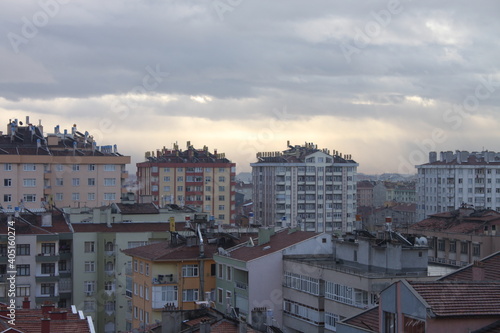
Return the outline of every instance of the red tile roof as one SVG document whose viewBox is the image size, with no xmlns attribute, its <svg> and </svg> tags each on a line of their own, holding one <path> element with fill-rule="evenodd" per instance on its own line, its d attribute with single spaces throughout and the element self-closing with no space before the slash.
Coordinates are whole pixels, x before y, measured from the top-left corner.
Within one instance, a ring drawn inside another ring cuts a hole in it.
<svg viewBox="0 0 500 333">
<path fill-rule="evenodd" d="M 243 261 L 250 261 L 281 250 L 319 235 L 319 233 L 302 231 L 296 231 L 289 234 L 289 229 L 284 229 L 271 236 L 269 243 L 267 243 L 256 245 L 252 247 L 246 246 L 241 246 L 233 249 L 229 249 L 230 255 L 231 258 Z"/>
<path fill-rule="evenodd" d="M 411 229 L 415 231 L 423 230 L 428 231 L 442 231 L 467 234 L 475 234 L 483 232 L 484 225 L 500 224 L 500 213 L 489 210 L 482 211 L 462 210 L 440 213 L 431 215 L 430 217 L 412 225 Z"/>
<path fill-rule="evenodd" d="M 2 331 L 10 327 L 18 330 L 24 333 L 41 333 L 41 318 L 43 318 L 42 311 L 41 309 L 16 309 L 15 325 L 10 325 L 7 321 L 11 318 L 0 316 L 0 330 Z M 66 320 L 56 320 L 52 319 L 50 322 L 50 331 L 60 333 L 91 333 L 87 319 L 80 319 L 79 314 L 73 314 L 70 310 L 64 309 L 64 311 L 68 311 Z"/>
<path fill-rule="evenodd" d="M 379 311 L 378 306 L 376 306 L 350 318 L 346 319 L 343 323 L 354 326 L 358 327 L 374 332 L 379 332 Z"/>
<path fill-rule="evenodd" d="M 72 224 L 73 228 L 75 232 L 133 232 L 156 231 L 169 231 L 170 227 L 168 222 L 143 222 L 145 223 L 137 222 L 138 223 L 130 222 L 124 222 L 120 223 L 112 223 L 109 227 L 104 223 L 78 223 Z"/>
<path fill-rule="evenodd" d="M 500 316 L 500 281 L 496 282 L 456 281 L 444 281 L 418 282 L 409 282 L 411 286 L 430 306 L 433 313 L 437 316 L 443 317 L 458 316 L 462 317 L 467 316 Z"/>
<path fill-rule="evenodd" d="M 480 260 L 479 262 L 483 263 L 482 268 L 484 271 L 484 280 L 495 281 L 500 281 L 500 251 L 495 253 Z M 472 272 L 474 264 L 471 264 L 467 266 L 457 270 L 438 279 L 441 280 L 456 280 L 471 281 L 473 280 L 473 276 Z"/>
<path fill-rule="evenodd" d="M 52 226 L 42 226 L 41 220 L 42 220 L 41 215 L 21 214 L 20 218 L 14 218 L 15 226 L 17 235 L 21 234 L 25 235 L 34 234 L 34 235 L 39 234 L 68 233 L 72 233 L 62 214 L 58 212 L 54 212 L 52 215 Z M 7 214 L 0 214 L 0 234 L 7 234 L 8 229 L 7 220 Z"/>
</svg>

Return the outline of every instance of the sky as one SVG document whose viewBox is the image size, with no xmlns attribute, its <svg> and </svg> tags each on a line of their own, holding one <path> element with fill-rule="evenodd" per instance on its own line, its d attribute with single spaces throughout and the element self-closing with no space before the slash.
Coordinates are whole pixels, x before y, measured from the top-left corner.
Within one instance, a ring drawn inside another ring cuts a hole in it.
<svg viewBox="0 0 500 333">
<path fill-rule="evenodd" d="M 4 132 L 10 119 L 30 117 L 32 123 L 42 122 L 45 132 L 52 132 L 56 125 L 69 130 L 73 124 L 94 136 L 99 146 L 117 144 L 120 153 L 131 156 L 133 165 L 144 160 L 145 152 L 173 146 L 176 141 L 182 149 L 188 140 L 196 148 L 215 149 L 237 164 L 237 172 L 249 172 L 257 152 L 286 150 L 287 140 L 293 145 L 309 143 L 350 155 L 359 164 L 358 172 L 377 174 L 392 172 L 415 173 L 414 165 L 428 162 L 428 151 L 483 150 L 500 151 L 498 136 L 500 105 L 500 36 L 500 1 L 402 1 L 194 0 L 48 0 L 30 1 L 2 0 L 0 6 L 0 118 Z"/>
</svg>

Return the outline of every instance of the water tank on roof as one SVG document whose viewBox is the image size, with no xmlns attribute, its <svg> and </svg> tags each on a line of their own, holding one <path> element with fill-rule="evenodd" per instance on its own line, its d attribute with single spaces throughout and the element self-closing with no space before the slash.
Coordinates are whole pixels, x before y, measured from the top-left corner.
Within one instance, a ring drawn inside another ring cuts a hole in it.
<svg viewBox="0 0 500 333">
<path fill-rule="evenodd" d="M 420 246 L 428 246 L 428 243 L 427 238 L 422 236 L 423 237 L 416 237 L 415 241 L 415 245 Z"/>
</svg>

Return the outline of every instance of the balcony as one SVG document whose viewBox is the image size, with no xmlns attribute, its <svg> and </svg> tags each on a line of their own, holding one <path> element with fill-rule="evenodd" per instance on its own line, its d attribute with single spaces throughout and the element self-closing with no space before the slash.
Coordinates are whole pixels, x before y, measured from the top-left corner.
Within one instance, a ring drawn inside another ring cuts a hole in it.
<svg viewBox="0 0 500 333">
<path fill-rule="evenodd" d="M 167 275 L 158 275 L 158 276 L 153 278 L 152 280 L 152 284 L 156 285 L 159 284 L 168 284 L 177 283 L 176 278 L 175 280 L 173 274 L 169 274 Z"/>
<path fill-rule="evenodd" d="M 235 281 L 235 288 L 243 290 L 247 290 L 248 286 L 247 284 L 239 281 Z"/>
<path fill-rule="evenodd" d="M 37 283 L 54 282 L 55 282 L 59 281 L 59 277 L 60 278 L 58 274 L 53 273 L 51 274 L 37 274 L 35 278 Z"/>
<path fill-rule="evenodd" d="M 59 254 L 51 253 L 39 253 L 36 257 L 36 262 L 39 263 L 55 262 L 59 260 L 60 258 Z"/>
<path fill-rule="evenodd" d="M 40 295 L 37 295 L 35 298 L 35 302 L 38 304 L 42 304 L 46 302 L 50 302 L 55 303 L 59 302 L 59 295 L 51 294 L 45 294 Z"/>
</svg>

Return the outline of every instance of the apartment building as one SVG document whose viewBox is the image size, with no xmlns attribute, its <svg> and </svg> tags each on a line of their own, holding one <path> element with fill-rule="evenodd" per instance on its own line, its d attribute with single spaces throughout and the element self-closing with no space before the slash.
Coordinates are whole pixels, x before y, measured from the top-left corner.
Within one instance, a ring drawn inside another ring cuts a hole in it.
<svg viewBox="0 0 500 333">
<path fill-rule="evenodd" d="M 455 210 L 463 203 L 479 208 L 485 208 L 500 211 L 500 153 L 489 151 L 475 152 L 457 151 L 455 153 L 451 151 L 441 152 L 439 158 L 436 152 L 429 152 L 429 163 L 416 166 L 418 172 L 417 179 L 417 220 L 424 220 L 428 215 Z"/>
<path fill-rule="evenodd" d="M 42 206 L 53 205 L 58 207 L 75 206 L 79 205 L 93 207 L 111 203 L 119 200 L 121 196 L 126 190 L 123 185 L 128 176 L 125 166 L 130 163 L 130 157 L 119 154 L 116 145 L 102 146 L 98 147 L 94 139 L 88 132 L 80 133 L 74 124 L 70 131 L 65 130 L 61 132 L 58 124 L 54 129 L 54 133 L 45 133 L 41 122 L 37 125 L 31 124 L 27 116 L 25 124 L 16 119 L 9 121 L 6 134 L 0 131 L 0 206 L 6 209 L 13 209 L 18 206 L 22 208 L 34 209 Z"/>
<path fill-rule="evenodd" d="M 215 299 L 216 309 L 224 313 L 232 314 L 236 311 L 241 320 L 245 320 L 253 326 L 260 327 L 262 323 L 254 317 L 255 310 L 264 308 L 266 313 L 265 324 L 282 329 L 283 309 L 282 280 L 283 276 L 283 255 L 303 254 L 332 254 L 331 234 L 299 231 L 295 228 L 275 230 L 271 228 L 260 228 L 258 238 L 217 253 L 213 256 L 216 263 L 216 281 L 217 287 Z"/>
<path fill-rule="evenodd" d="M 355 221 L 356 207 L 356 186 L 355 177 L 358 164 L 348 155 L 343 155 L 335 150 L 332 155 L 327 149 L 320 150 L 313 143 L 291 146 L 288 141 L 288 149 L 281 152 L 265 152 L 257 153 L 257 162 L 251 164 L 254 188 L 253 197 L 255 212 L 255 222 L 265 226 L 295 226 L 300 225 L 303 230 L 319 232 L 338 230 L 346 230 Z"/>
<path fill-rule="evenodd" d="M 15 229 L 15 246 L 16 294 L 15 301 L 17 307 L 22 307 L 24 301 L 29 302 L 31 308 L 39 307 L 46 302 L 57 304 L 58 307 L 65 308 L 73 304 L 72 289 L 73 276 L 72 271 L 72 264 L 73 234 L 70 227 L 66 222 L 62 214 L 58 212 L 35 215 L 26 213 L 8 214 L 0 212 L 0 303 L 8 304 L 7 292 L 8 288 L 7 272 L 11 271 L 8 253 L 8 227 Z"/>
<path fill-rule="evenodd" d="M 291 333 L 304 332 L 336 332 L 338 321 L 360 313 L 378 304 L 380 292 L 392 283 L 403 278 L 415 280 L 429 280 L 437 277 L 429 277 L 427 261 L 427 247 L 408 240 L 398 233 L 388 231 L 383 238 L 377 238 L 364 231 L 360 231 L 355 234 L 333 239 L 333 255 L 292 255 L 284 256 L 283 301 L 283 325 L 286 331 Z"/>
<path fill-rule="evenodd" d="M 140 185 L 138 192 L 141 202 L 153 202 L 161 207 L 167 204 L 174 204 L 193 207 L 200 212 L 204 212 L 214 217 L 215 220 L 224 223 L 234 223 L 235 207 L 235 164 L 226 158 L 224 153 L 210 152 L 206 146 L 201 149 L 195 149 L 188 141 L 186 150 L 180 149 L 178 145 L 174 144 L 172 149 L 164 148 L 155 152 L 145 152 L 146 162 L 137 163 L 137 179 Z"/>
<path fill-rule="evenodd" d="M 497 230 L 500 230 L 500 213 L 494 210 L 480 209 L 475 209 L 464 204 L 459 209 L 448 212 L 433 214 L 421 221 L 414 224 L 409 228 L 409 232 L 424 236 L 428 239 L 429 253 L 428 252 L 429 262 L 433 262 L 458 267 L 466 266 L 483 257 L 487 256 L 500 250 L 500 234 L 497 234 Z"/>
</svg>

